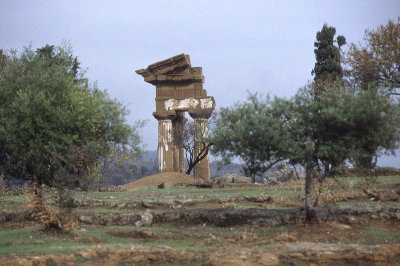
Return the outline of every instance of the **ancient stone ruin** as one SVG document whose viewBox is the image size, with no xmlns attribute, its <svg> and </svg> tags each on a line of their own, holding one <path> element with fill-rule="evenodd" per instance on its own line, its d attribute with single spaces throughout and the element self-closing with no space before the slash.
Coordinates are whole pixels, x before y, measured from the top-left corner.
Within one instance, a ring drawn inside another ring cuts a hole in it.
<svg viewBox="0 0 400 266">
<path fill-rule="evenodd" d="M 136 70 L 136 73 L 144 77 L 144 81 L 156 86 L 156 111 L 152 114 L 158 121 L 158 165 L 159 173 L 166 172 L 185 172 L 184 149 L 182 144 L 183 138 L 183 126 L 185 122 L 185 112 L 188 112 L 190 116 L 194 119 L 195 129 L 195 143 L 194 152 L 196 156 L 200 151 L 200 142 L 207 133 L 207 121 L 215 107 L 215 102 L 213 97 L 207 96 L 207 92 L 203 88 L 204 78 L 201 67 L 191 67 L 190 59 L 189 55 L 181 54 L 150 65 L 145 69 Z M 209 157 L 208 155 L 195 166 L 193 172 L 195 178 L 210 179 Z"/>
</svg>

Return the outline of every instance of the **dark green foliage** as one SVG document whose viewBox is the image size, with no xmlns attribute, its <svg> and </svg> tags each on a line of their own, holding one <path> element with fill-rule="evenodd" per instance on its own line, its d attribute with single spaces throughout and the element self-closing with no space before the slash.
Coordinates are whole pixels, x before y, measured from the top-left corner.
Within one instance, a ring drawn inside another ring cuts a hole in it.
<svg viewBox="0 0 400 266">
<path fill-rule="evenodd" d="M 394 150 L 399 147 L 400 135 L 400 106 L 394 103 L 393 100 L 384 95 L 384 92 L 380 93 L 371 89 L 367 91 L 359 91 L 353 103 L 351 112 L 354 114 L 351 122 L 354 128 L 354 138 L 357 145 L 357 150 L 352 156 L 355 166 L 364 169 L 373 169 L 376 165 L 377 157 L 383 154 L 394 154 Z"/>
<path fill-rule="evenodd" d="M 260 100 L 258 95 L 250 95 L 248 101 L 244 103 L 237 103 L 231 108 L 221 110 L 216 128 L 212 131 L 211 142 L 216 145 L 211 149 L 223 158 L 228 163 L 232 158 L 237 157 L 244 163 L 244 171 L 247 176 L 251 176 L 254 183 L 256 175 L 263 173 L 277 163 L 285 159 L 281 155 L 281 151 L 287 149 L 288 138 L 286 118 L 284 114 L 284 110 L 280 100 L 276 99 L 272 101 L 268 97 Z"/>
<path fill-rule="evenodd" d="M 399 108 L 383 95 L 369 91 L 361 91 L 354 93 L 346 91 L 339 82 L 327 88 L 316 98 L 309 87 L 301 90 L 290 100 L 276 98 L 272 101 L 268 98 L 260 100 L 254 95 L 250 96 L 248 102 L 236 104 L 231 108 L 220 111 L 219 122 L 213 132 L 212 141 L 215 145 L 213 150 L 227 160 L 237 157 L 244 162 L 246 175 L 251 175 L 254 181 L 255 175 L 263 172 L 278 162 L 285 160 L 289 160 L 291 164 L 298 164 L 306 168 L 306 197 L 307 219 L 311 221 L 316 219 L 316 214 L 312 208 L 311 193 L 311 181 L 314 176 L 318 177 L 321 182 L 334 170 L 345 162 L 357 156 L 362 156 L 369 148 L 373 156 L 376 152 L 392 151 L 398 147 L 400 122 Z"/>
<path fill-rule="evenodd" d="M 370 151 L 366 157 L 377 156 L 386 151 L 390 152 L 396 149 L 399 143 L 400 134 L 399 107 L 385 96 L 371 91 L 360 91 L 356 93 L 347 92 L 342 86 L 327 88 L 316 100 L 306 89 L 299 92 L 287 105 L 287 115 L 293 117 L 290 126 L 291 137 L 294 142 L 291 146 L 293 150 L 292 155 L 288 154 L 292 160 L 303 165 L 310 161 L 327 175 L 336 167 L 340 166 L 345 160 L 360 156 L 366 151 Z"/>
<path fill-rule="evenodd" d="M 346 43 L 345 37 L 340 35 L 338 36 L 336 41 L 333 39 L 336 33 L 336 29 L 325 24 L 324 24 L 321 30 L 317 32 L 316 37 L 316 42 L 313 43 L 316 48 L 314 51 L 316 59 L 315 67 L 312 71 L 315 81 L 320 80 L 329 80 L 334 81 L 342 77 L 343 73 L 342 68 L 340 64 L 340 47 Z M 336 42 L 337 46 L 333 44 Z"/>
<path fill-rule="evenodd" d="M 56 47 L 48 45 L 34 52 L 30 47 L 25 49 L 21 54 L 13 53 L 8 56 L 5 65 L 1 71 L 0 88 L 0 172 L 21 179 L 26 179 L 34 181 L 39 185 L 44 184 L 61 188 L 76 185 L 80 185 L 98 159 L 108 155 L 115 146 L 125 149 L 137 151 L 140 138 L 135 127 L 127 126 L 125 118 L 128 111 L 118 102 L 112 99 L 105 93 L 95 88 L 90 88 L 82 73 L 78 73 L 79 63 L 68 47 Z"/>
<path fill-rule="evenodd" d="M 1 48 L 0 51 L 0 74 L 1 72 L 4 67 L 6 63 L 7 58 L 4 51 Z"/>
<path fill-rule="evenodd" d="M 302 165 L 306 170 L 306 198 L 307 220 L 312 221 L 316 216 L 311 204 L 311 181 L 313 173 L 317 173 L 320 183 L 336 168 L 346 161 L 360 156 L 365 159 L 364 162 L 371 162 L 371 156 L 377 156 L 376 152 L 393 151 L 398 147 L 400 134 L 399 108 L 383 95 L 368 91 L 361 91 L 357 93 L 348 92 L 342 86 L 335 86 L 324 90 L 319 97 L 315 98 L 308 89 L 300 91 L 291 101 L 287 101 L 286 108 L 290 123 L 291 145 L 285 156 L 292 162 Z"/>
<path fill-rule="evenodd" d="M 36 53 L 45 60 L 47 61 L 49 67 L 53 64 L 64 66 L 69 74 L 73 74 L 75 81 L 78 81 L 79 66 L 80 64 L 77 58 L 78 57 L 72 57 L 72 53 L 67 55 L 68 58 L 58 56 L 60 55 L 56 53 L 55 46 L 53 45 L 46 45 L 46 46 L 36 49 Z M 69 51 L 66 52 L 69 53 Z"/>
<path fill-rule="evenodd" d="M 333 168 L 340 165 L 349 155 L 354 148 L 354 142 L 350 133 L 351 127 L 350 121 L 353 114 L 350 112 L 351 108 L 352 95 L 339 88 L 329 88 L 316 100 L 307 90 L 301 90 L 292 100 L 287 102 L 287 115 L 291 117 L 290 129 L 292 145 L 287 156 L 291 159 L 293 163 L 298 163 L 304 166 L 311 165 L 323 167 L 327 175 Z"/>
</svg>

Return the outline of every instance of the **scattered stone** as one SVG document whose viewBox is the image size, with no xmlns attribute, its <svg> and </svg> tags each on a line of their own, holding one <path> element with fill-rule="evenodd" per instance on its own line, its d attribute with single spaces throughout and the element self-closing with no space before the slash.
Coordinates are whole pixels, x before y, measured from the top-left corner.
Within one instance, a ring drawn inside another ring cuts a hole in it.
<svg viewBox="0 0 400 266">
<path fill-rule="evenodd" d="M 251 178 L 242 176 L 239 176 L 234 174 L 230 174 L 220 177 L 214 178 L 213 181 L 215 184 L 219 185 L 236 183 L 237 184 L 247 184 L 251 183 Z"/>
<path fill-rule="evenodd" d="M 156 247 L 148 247 L 134 246 L 129 249 L 114 249 L 100 246 L 77 251 L 66 255 L 52 255 L 48 254 L 32 255 L 22 257 L 20 256 L 11 254 L 0 259 L 0 265 L 75 265 L 77 261 L 81 261 L 83 265 L 94 265 L 98 264 L 105 265 L 136 264 L 140 265 L 163 264 L 185 264 L 228 265 L 277 265 L 281 264 L 290 265 L 305 264 L 309 265 L 313 264 L 318 265 L 396 265 L 400 256 L 400 244 L 361 245 L 357 244 L 337 244 L 297 242 L 295 243 L 282 243 L 275 246 L 271 246 L 268 252 L 255 248 L 245 248 L 228 246 L 219 248 L 214 250 L 200 251 L 192 250 L 175 250 L 170 248 Z M 151 233 L 147 237 L 154 237 Z M 145 236 L 148 233 L 141 233 Z"/>
<path fill-rule="evenodd" d="M 155 223 L 172 222 L 190 224 L 198 224 L 205 223 L 220 226 L 249 225 L 259 225 L 276 226 L 296 224 L 304 220 L 305 212 L 303 208 L 295 209 L 261 209 L 257 208 L 247 209 L 220 208 L 216 209 L 200 209 L 160 210 L 153 211 L 153 218 Z M 376 206 L 363 205 L 359 206 L 349 206 L 321 207 L 315 208 L 319 218 L 321 221 L 340 222 L 345 222 L 349 216 L 357 216 L 358 219 L 378 219 L 382 221 L 400 221 L 400 206 Z"/>
<path fill-rule="evenodd" d="M 297 240 L 297 238 L 291 234 L 287 233 L 288 232 L 284 232 L 275 237 L 275 240 L 281 243 L 296 242 Z"/>
<path fill-rule="evenodd" d="M 264 252 L 260 255 L 259 259 L 259 263 L 262 265 L 266 265 L 266 266 L 270 265 L 271 266 L 275 265 L 279 265 L 279 258 L 274 254 L 268 252 Z"/>
<path fill-rule="evenodd" d="M 254 202 L 262 203 L 266 202 L 270 203 L 274 201 L 274 198 L 271 196 L 264 194 L 260 194 L 262 195 L 250 196 L 245 196 L 244 198 L 249 201 Z"/>
<path fill-rule="evenodd" d="M 394 260 L 400 256 L 400 244 L 368 245 L 349 244 L 343 245 L 339 244 L 317 243 L 309 243 L 297 243 L 285 244 L 280 248 L 281 252 L 279 257 L 282 258 L 298 260 L 309 263 L 314 263 L 328 265 L 339 265 L 346 261 L 346 265 L 393 265 Z"/>
<path fill-rule="evenodd" d="M 331 223 L 330 225 L 336 229 L 341 230 L 350 230 L 353 228 L 349 225 L 343 224 L 335 222 Z"/>
<path fill-rule="evenodd" d="M 205 179 L 199 178 L 201 179 L 195 180 L 197 181 L 192 184 L 192 185 L 199 188 L 212 188 L 213 186 L 213 182 L 211 180 Z"/>
<path fill-rule="evenodd" d="M 349 216 L 348 218 L 347 216 L 347 222 L 350 224 L 357 224 L 358 222 L 357 218 L 353 216 Z"/>
<path fill-rule="evenodd" d="M 111 186 L 103 187 L 98 190 L 101 192 L 123 192 L 127 190 L 125 187 L 121 185 L 116 185 L 118 186 Z"/>
<path fill-rule="evenodd" d="M 147 210 L 140 216 L 140 220 L 139 220 L 135 222 L 135 226 L 139 227 L 142 226 L 147 226 L 151 225 L 153 220 L 153 216 L 152 213 L 148 210 Z"/>
</svg>

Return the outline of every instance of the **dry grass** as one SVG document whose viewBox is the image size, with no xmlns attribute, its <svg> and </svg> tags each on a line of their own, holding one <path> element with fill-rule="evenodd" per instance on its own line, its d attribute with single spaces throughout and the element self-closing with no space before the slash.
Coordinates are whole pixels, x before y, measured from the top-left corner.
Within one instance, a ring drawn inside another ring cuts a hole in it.
<svg viewBox="0 0 400 266">
<path fill-rule="evenodd" d="M 32 194 L 27 200 L 27 214 L 38 221 L 44 226 L 44 230 L 47 231 L 53 230 L 60 231 L 69 231 L 73 229 L 77 228 L 77 222 L 72 219 L 71 216 L 66 213 L 60 211 L 56 211 L 53 207 L 47 207 L 43 202 L 42 193 L 41 189 L 36 189 L 36 193 Z"/>
<path fill-rule="evenodd" d="M 132 182 L 124 185 L 125 188 L 129 190 L 143 188 L 148 187 L 152 187 L 156 188 L 159 184 L 165 183 L 165 187 L 170 187 L 180 183 L 185 183 L 190 184 L 195 182 L 197 180 L 192 177 L 192 176 L 181 173 L 173 172 L 167 172 L 163 173 L 157 174 L 150 176 L 148 176 Z"/>
</svg>

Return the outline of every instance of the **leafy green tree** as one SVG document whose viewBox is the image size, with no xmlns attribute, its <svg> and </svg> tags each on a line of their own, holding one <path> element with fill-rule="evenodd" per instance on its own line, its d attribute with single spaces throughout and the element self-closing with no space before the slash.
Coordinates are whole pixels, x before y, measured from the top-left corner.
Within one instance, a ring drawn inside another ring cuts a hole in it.
<svg viewBox="0 0 400 266">
<path fill-rule="evenodd" d="M 34 52 L 30 46 L 21 53 L 10 53 L 0 74 L 0 172 L 21 179 L 31 180 L 37 188 L 44 184 L 62 189 L 75 185 L 81 185 L 99 159 L 109 154 L 116 147 L 122 150 L 139 151 L 140 137 L 136 127 L 128 125 L 126 121 L 127 110 L 118 102 L 110 98 L 106 92 L 101 91 L 95 87 L 89 87 L 83 73 L 79 71 L 79 63 L 69 47 L 65 46 L 56 47 L 48 45 Z"/>
<path fill-rule="evenodd" d="M 263 172 L 280 161 L 287 160 L 294 165 L 302 165 L 306 171 L 305 196 L 306 220 L 310 222 L 317 222 L 318 218 L 314 207 L 318 204 L 318 196 L 313 203 L 312 194 L 312 178 L 317 178 L 321 185 L 327 176 L 338 167 L 348 160 L 360 155 L 366 148 L 380 153 L 371 153 L 377 156 L 385 152 L 393 152 L 399 145 L 400 118 L 398 105 L 394 104 L 390 99 L 381 94 L 370 91 L 360 91 L 356 93 L 346 90 L 340 81 L 324 89 L 317 98 L 310 89 L 311 84 L 300 91 L 290 100 L 276 98 L 272 101 L 268 98 L 261 100 L 255 95 L 251 95 L 248 102 L 236 103 L 233 107 L 221 111 L 218 123 L 213 132 L 211 140 L 214 144 L 214 151 L 228 161 L 235 157 L 239 157 L 244 164 L 245 173 L 251 175 L 254 181 L 256 175 Z"/>
<path fill-rule="evenodd" d="M 316 61 L 312 74 L 316 83 L 315 94 L 320 94 L 324 86 L 328 86 L 338 79 L 342 78 L 343 74 L 343 70 L 341 66 L 340 59 L 340 48 L 347 42 L 344 36 L 340 35 L 334 40 L 336 32 L 336 28 L 324 24 L 321 30 L 317 32 L 316 36 L 316 40 L 314 43 L 315 48 L 314 50 Z"/>
<path fill-rule="evenodd" d="M 345 57 L 346 68 L 345 73 L 347 85 L 355 91 L 361 90 L 370 91 L 363 100 L 358 103 L 354 108 L 363 108 L 366 114 L 358 116 L 358 122 L 361 128 L 365 123 L 370 126 L 365 130 L 359 132 L 359 139 L 364 142 L 358 152 L 352 159 L 357 167 L 361 168 L 370 169 L 375 166 L 377 157 L 383 151 L 391 149 L 398 138 L 395 134 L 399 132 L 393 128 L 397 126 L 393 114 L 393 103 L 391 99 L 382 100 L 380 95 L 375 96 L 372 94 L 383 94 L 389 97 L 393 95 L 400 95 L 396 90 L 400 87 L 400 55 L 399 51 L 400 39 L 400 17 L 396 23 L 391 20 L 385 25 L 381 25 L 375 30 L 366 30 L 363 43 L 358 45 L 352 43 Z M 375 98 L 380 99 L 381 103 L 379 106 L 371 106 L 371 108 L 367 108 L 370 102 L 376 100 Z M 386 136 L 382 134 L 377 133 L 379 129 L 387 134 Z"/>
<path fill-rule="evenodd" d="M 251 177 L 254 183 L 256 177 L 285 159 L 280 152 L 288 148 L 288 134 L 285 121 L 284 110 L 279 99 L 272 101 L 267 97 L 264 99 L 259 99 L 258 95 L 249 95 L 248 102 L 241 103 L 237 103 L 231 108 L 220 110 L 218 121 L 212 132 L 210 140 L 214 145 L 212 149 L 216 154 L 221 156 L 225 162 L 229 162 L 235 158 L 239 158 L 244 164 L 243 168 L 246 175 Z"/>
<path fill-rule="evenodd" d="M 306 170 L 305 195 L 306 221 L 313 222 L 319 221 L 312 202 L 312 177 L 319 177 L 321 184 L 328 174 L 347 159 L 353 148 L 354 150 L 351 135 L 346 134 L 351 127 L 348 121 L 348 113 L 351 94 L 347 94 L 335 88 L 334 90 L 326 89 L 316 100 L 313 96 L 307 89 L 302 90 L 291 99 L 286 102 L 286 114 L 290 119 L 290 149 L 286 150 L 286 156 L 292 164 L 300 164 Z"/>
<path fill-rule="evenodd" d="M 387 97 L 385 92 L 378 92 L 371 88 L 369 90 L 357 92 L 350 111 L 353 113 L 351 122 L 353 126 L 353 137 L 358 149 L 353 153 L 351 159 L 356 167 L 364 169 L 371 169 L 376 166 L 377 158 L 383 154 L 395 154 L 395 150 L 399 147 L 400 135 L 400 106 L 392 99 Z"/>
<path fill-rule="evenodd" d="M 362 150 L 367 149 L 393 152 L 398 147 L 399 139 L 399 110 L 397 106 L 388 101 L 387 97 L 375 93 L 362 91 L 358 93 L 347 92 L 342 86 L 338 85 L 331 88 L 326 88 L 317 99 L 306 89 L 302 90 L 291 99 L 286 102 L 286 115 L 289 119 L 290 132 L 291 136 L 290 149 L 286 150 L 286 156 L 292 163 L 302 165 L 306 171 L 305 197 L 306 221 L 317 221 L 317 216 L 312 201 L 312 177 L 317 177 L 321 183 L 337 167 L 346 161 L 358 155 Z M 318 198 L 314 204 L 318 203 Z"/>
<path fill-rule="evenodd" d="M 345 73 L 348 82 L 352 88 L 366 90 L 370 88 L 374 89 L 378 88 L 385 91 L 389 94 L 394 95 L 400 95 L 400 93 L 396 91 L 400 86 L 400 18 L 398 16 L 397 23 L 391 20 L 385 25 L 381 25 L 375 30 L 366 30 L 363 43 L 359 45 L 351 44 L 348 52 L 346 53 L 345 60 L 347 67 Z"/>
<path fill-rule="evenodd" d="M 0 51 L 0 74 L 1 72 L 4 67 L 6 63 L 7 57 L 5 53 L 1 48 Z"/>
</svg>

